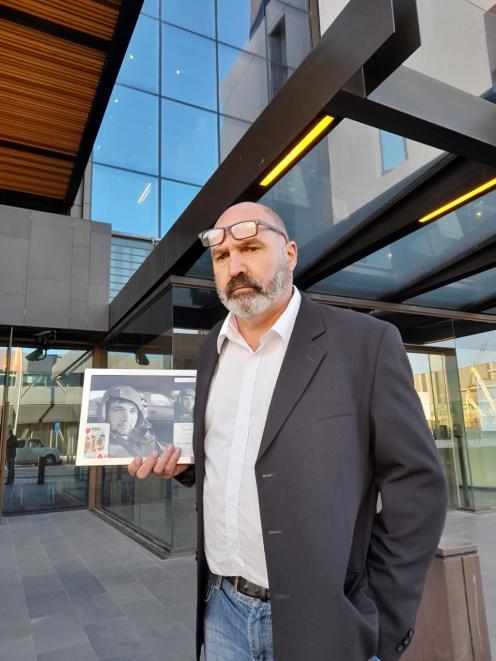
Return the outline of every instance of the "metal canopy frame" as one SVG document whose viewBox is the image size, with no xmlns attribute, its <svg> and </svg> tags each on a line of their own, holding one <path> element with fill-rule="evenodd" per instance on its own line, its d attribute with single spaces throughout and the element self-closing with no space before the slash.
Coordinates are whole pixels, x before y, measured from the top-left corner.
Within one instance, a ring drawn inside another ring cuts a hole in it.
<svg viewBox="0 0 496 661">
<path fill-rule="evenodd" d="M 369 2 L 351 0 L 312 51 L 228 156 L 178 220 L 110 305 L 110 327 L 115 326 L 151 295 L 170 275 L 183 275 L 197 260 L 203 251 L 196 234 L 212 224 L 225 208 L 239 201 L 259 199 L 266 191 L 255 184 L 271 164 L 296 141 L 313 119 L 325 112 L 373 126 L 449 152 L 443 160 L 424 172 L 408 187 L 341 240 L 322 252 L 316 260 L 297 272 L 296 283 L 304 289 L 361 258 L 418 229 L 418 218 L 440 205 L 496 176 L 496 106 L 484 99 L 475 97 L 400 65 L 420 45 L 415 1 L 403 0 Z M 473 270 L 475 257 L 467 256 L 464 267 Z M 460 267 L 459 277 L 467 273 Z"/>
<path fill-rule="evenodd" d="M 236 202 L 259 199 L 266 190 L 257 185 L 264 173 L 292 146 L 339 92 L 347 86 L 355 92 L 364 95 L 386 79 L 420 44 L 419 26 L 415 0 L 376 0 L 372 3 L 361 0 L 350 0 L 337 19 L 223 162 L 168 233 L 112 302 L 110 308 L 110 325 L 114 325 L 172 273 L 183 273 L 193 265 L 203 250 L 196 236 L 199 232 L 214 223 L 223 210 Z"/>
</svg>

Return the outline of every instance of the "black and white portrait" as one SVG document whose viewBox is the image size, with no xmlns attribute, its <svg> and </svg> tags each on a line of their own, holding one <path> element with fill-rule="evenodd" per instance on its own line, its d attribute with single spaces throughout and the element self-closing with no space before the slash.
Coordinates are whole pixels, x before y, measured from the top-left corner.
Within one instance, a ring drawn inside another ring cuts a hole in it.
<svg viewBox="0 0 496 661">
<path fill-rule="evenodd" d="M 189 370 L 120 370 L 92 369 L 85 372 L 77 457 L 77 463 L 81 465 L 105 465 L 129 463 L 137 454 L 144 457 L 155 451 L 161 453 L 166 446 L 172 443 L 181 448 L 185 460 L 191 458 L 191 442 L 196 373 Z"/>
</svg>

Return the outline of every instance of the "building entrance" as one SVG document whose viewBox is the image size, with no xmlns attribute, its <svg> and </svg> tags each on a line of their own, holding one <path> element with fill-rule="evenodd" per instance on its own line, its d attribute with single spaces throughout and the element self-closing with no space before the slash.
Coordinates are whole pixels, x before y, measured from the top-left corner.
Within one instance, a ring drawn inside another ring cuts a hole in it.
<svg viewBox="0 0 496 661">
<path fill-rule="evenodd" d="M 474 509 L 469 459 L 468 455 L 463 406 L 456 353 L 454 349 L 431 349 L 407 347 L 407 353 L 414 375 L 414 383 L 445 471 L 448 487 L 450 509 Z"/>
</svg>

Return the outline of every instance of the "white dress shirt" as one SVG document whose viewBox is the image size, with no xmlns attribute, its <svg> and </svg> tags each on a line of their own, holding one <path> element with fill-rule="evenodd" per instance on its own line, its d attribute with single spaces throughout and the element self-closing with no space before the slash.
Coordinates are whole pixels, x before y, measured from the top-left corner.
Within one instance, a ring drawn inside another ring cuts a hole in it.
<svg viewBox="0 0 496 661">
<path fill-rule="evenodd" d="M 301 294 L 293 287 L 293 295 L 287 307 L 271 328 L 261 338 L 257 351 L 252 350 L 239 332 L 235 316 L 230 313 L 223 324 L 218 339 L 219 361 L 210 387 L 205 417 L 205 442 L 204 521 L 206 556 L 210 570 L 216 574 L 226 576 L 240 576 L 264 587 L 269 588 L 254 467 L 257 458 L 268 411 L 274 388 L 300 306 Z"/>
</svg>

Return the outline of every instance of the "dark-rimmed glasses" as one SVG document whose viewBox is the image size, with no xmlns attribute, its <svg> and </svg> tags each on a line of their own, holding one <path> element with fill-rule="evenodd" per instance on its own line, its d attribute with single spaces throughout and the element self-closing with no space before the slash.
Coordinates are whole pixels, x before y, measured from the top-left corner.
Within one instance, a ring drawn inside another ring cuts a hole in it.
<svg viewBox="0 0 496 661">
<path fill-rule="evenodd" d="M 280 234 L 288 241 L 286 234 L 278 227 L 264 221 L 258 220 L 248 220 L 235 223 L 230 226 L 214 228 L 209 229 L 202 232 L 198 235 L 204 247 L 210 247 L 221 244 L 225 237 L 227 232 L 231 235 L 233 239 L 240 240 L 250 238 L 257 235 L 259 226 L 261 225 Z"/>
</svg>

